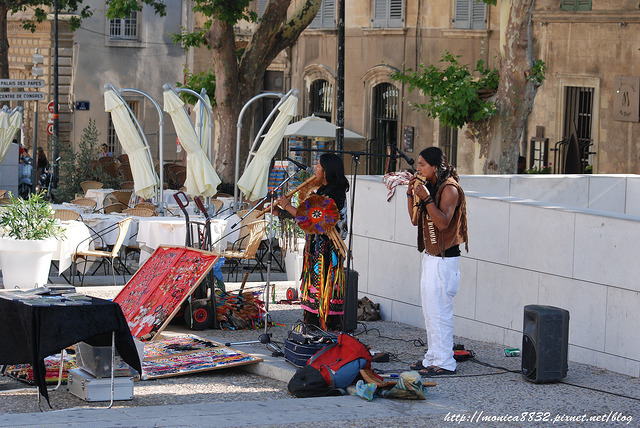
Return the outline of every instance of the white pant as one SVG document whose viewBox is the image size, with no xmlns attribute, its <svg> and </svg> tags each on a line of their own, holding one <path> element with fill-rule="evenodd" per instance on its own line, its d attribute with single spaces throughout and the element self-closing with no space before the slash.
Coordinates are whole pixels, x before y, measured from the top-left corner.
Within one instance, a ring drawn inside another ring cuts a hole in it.
<svg viewBox="0 0 640 428">
<path fill-rule="evenodd" d="M 433 365 L 448 370 L 456 370 L 456 362 L 453 357 L 453 298 L 457 293 L 460 280 L 459 265 L 459 257 L 451 257 L 445 258 L 433 256 L 425 253 L 422 262 L 421 289 L 422 308 L 427 332 L 428 350 L 422 362 L 425 367 Z"/>
</svg>

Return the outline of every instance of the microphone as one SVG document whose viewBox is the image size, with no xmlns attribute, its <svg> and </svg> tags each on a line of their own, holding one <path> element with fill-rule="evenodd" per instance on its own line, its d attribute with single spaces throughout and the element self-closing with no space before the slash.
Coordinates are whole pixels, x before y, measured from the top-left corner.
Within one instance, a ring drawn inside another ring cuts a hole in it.
<svg viewBox="0 0 640 428">
<path fill-rule="evenodd" d="M 313 172 L 313 169 L 310 167 L 289 157 L 286 157 L 285 159 L 291 162 L 295 165 L 301 170 L 305 171 L 306 172 Z"/>
<path fill-rule="evenodd" d="M 396 146 L 392 144 L 389 144 L 389 146 L 391 146 L 410 166 L 413 166 L 415 162 L 414 159 L 410 158 L 408 155 L 403 152 Z"/>
</svg>

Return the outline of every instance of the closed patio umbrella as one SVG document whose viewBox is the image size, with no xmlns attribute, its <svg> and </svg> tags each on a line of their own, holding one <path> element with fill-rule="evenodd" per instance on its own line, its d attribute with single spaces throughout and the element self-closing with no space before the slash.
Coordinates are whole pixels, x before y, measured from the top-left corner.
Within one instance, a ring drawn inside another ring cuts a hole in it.
<svg viewBox="0 0 640 428">
<path fill-rule="evenodd" d="M 311 115 L 287 126 L 284 135 L 285 137 L 292 136 L 310 137 L 331 138 L 336 138 L 336 126 L 322 118 Z M 344 129 L 344 140 L 363 140 L 365 137 L 349 130 Z"/>
<path fill-rule="evenodd" d="M 208 111 L 211 111 L 211 104 L 208 96 L 205 96 L 206 106 L 207 104 L 208 108 L 203 106 L 201 100 L 197 102 L 193 109 L 197 124 L 202 113 L 202 136 L 201 140 L 202 144 L 202 148 L 206 155 L 209 155 L 210 151 L 211 139 L 211 130 L 210 126 L 211 120 L 210 116 L 208 115 Z M 196 132 L 199 138 L 201 137 L 200 132 L 200 128 L 196 126 Z M 213 163 L 213 159 L 209 160 Z"/>
<path fill-rule="evenodd" d="M 290 96 L 279 108 L 279 113 L 263 140 L 253 159 L 246 169 L 242 176 L 238 181 L 238 187 L 243 193 L 248 200 L 256 200 L 265 197 L 268 191 L 267 187 L 269 168 L 271 160 L 276 153 L 282 141 L 286 126 L 297 111 L 297 104 L 298 100 L 296 96 Z"/>
<path fill-rule="evenodd" d="M 22 107 L 17 107 L 11 111 L 6 105 L 0 111 L 0 163 L 3 161 L 9 149 L 12 140 L 17 130 L 21 128 L 23 123 L 22 111 Z"/>
<path fill-rule="evenodd" d="M 176 92 L 171 89 L 163 92 L 164 102 L 164 110 L 170 114 L 172 118 L 176 132 L 182 146 L 187 153 L 187 174 L 185 184 L 187 189 L 187 193 L 192 196 L 200 195 L 206 197 L 214 196 L 217 192 L 217 188 L 221 181 L 200 144 L 198 137 L 191 121 L 184 107 L 184 103 L 181 101 Z"/>
<path fill-rule="evenodd" d="M 127 107 L 123 99 L 112 89 L 104 92 L 105 102 L 105 111 L 110 112 L 116 133 L 124 151 L 128 156 L 134 183 L 134 193 L 144 199 L 150 199 L 155 196 L 158 184 L 158 177 L 154 169 L 151 155 L 132 120 Z"/>
</svg>

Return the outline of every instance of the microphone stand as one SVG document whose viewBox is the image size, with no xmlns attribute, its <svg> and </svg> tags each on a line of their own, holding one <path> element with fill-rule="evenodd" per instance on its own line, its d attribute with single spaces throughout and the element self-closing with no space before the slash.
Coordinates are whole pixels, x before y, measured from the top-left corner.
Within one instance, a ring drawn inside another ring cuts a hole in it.
<svg viewBox="0 0 640 428">
<path fill-rule="evenodd" d="M 263 317 L 264 321 L 264 332 L 259 336 L 258 340 L 253 341 L 235 342 L 225 343 L 225 346 L 243 345 L 257 343 L 262 343 L 267 345 L 274 351 L 272 356 L 283 356 L 282 351 L 271 343 L 271 333 L 268 333 L 269 301 L 270 279 L 273 253 L 271 236 L 267 240 L 267 279 L 263 293 L 265 305 L 265 312 Z M 273 222 L 273 210 L 275 203 L 275 196 L 281 188 L 303 169 L 299 169 L 295 174 L 290 175 L 271 191 L 257 204 L 246 213 L 236 224 L 232 225 L 233 228 L 255 209 L 260 206 L 268 199 L 271 201 L 270 208 L 270 222 Z"/>
<path fill-rule="evenodd" d="M 345 277 L 345 296 L 346 294 L 346 288 L 350 281 L 352 252 L 353 236 L 353 224 L 354 216 L 357 170 L 361 156 L 366 156 L 383 157 L 387 158 L 393 155 L 371 153 L 367 152 L 359 151 L 331 150 L 323 149 L 312 149 L 294 148 L 289 151 L 312 152 L 318 152 L 340 154 L 347 154 L 351 155 L 354 166 L 352 173 L 352 178 L 350 208 L 350 212 L 348 236 L 347 263 Z M 344 324 L 344 314 L 343 316 L 342 331 L 346 332 Z"/>
</svg>

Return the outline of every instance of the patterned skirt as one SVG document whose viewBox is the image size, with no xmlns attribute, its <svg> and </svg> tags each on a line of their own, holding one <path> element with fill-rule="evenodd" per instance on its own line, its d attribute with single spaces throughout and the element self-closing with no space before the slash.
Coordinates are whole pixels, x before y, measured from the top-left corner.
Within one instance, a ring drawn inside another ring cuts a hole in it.
<svg viewBox="0 0 640 428">
<path fill-rule="evenodd" d="M 320 322 L 318 326 L 325 330 L 340 329 L 343 311 L 345 283 L 344 264 L 344 259 L 334 245 L 330 238 L 325 235 L 313 235 L 307 237 L 305 248 L 302 276 L 301 291 L 301 305 L 305 312 L 305 322 L 310 322 L 317 325 L 314 321 Z"/>
</svg>

